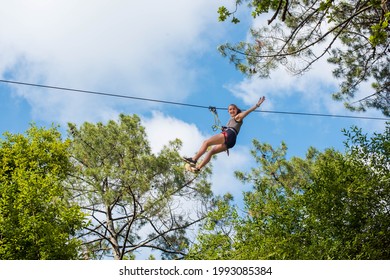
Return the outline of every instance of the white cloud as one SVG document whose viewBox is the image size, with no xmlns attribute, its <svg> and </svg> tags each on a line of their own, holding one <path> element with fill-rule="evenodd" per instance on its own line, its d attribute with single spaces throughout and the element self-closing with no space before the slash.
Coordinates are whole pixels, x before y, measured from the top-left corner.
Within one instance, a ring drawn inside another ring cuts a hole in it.
<svg viewBox="0 0 390 280">
<path fill-rule="evenodd" d="M 343 102 L 336 101 L 332 98 L 332 94 L 338 91 L 338 85 L 339 81 L 332 77 L 331 69 L 328 63 L 323 59 L 314 64 L 312 68 L 302 76 L 293 76 L 287 73 L 284 69 L 280 68 L 273 72 L 269 79 L 251 78 L 245 78 L 236 84 L 227 85 L 226 88 L 232 92 L 232 94 L 241 99 L 246 105 L 251 106 L 257 101 L 260 96 L 266 95 L 266 102 L 262 105 L 261 110 L 287 111 L 339 115 L 358 116 L 363 117 L 367 116 L 374 117 L 384 117 L 378 110 L 370 109 L 364 114 L 352 112 L 346 109 Z M 369 131 L 383 131 L 386 122 L 361 120 L 356 119 L 356 124 Z M 356 100 L 368 95 L 367 92 L 373 92 L 369 83 L 363 83 L 356 94 L 355 99 Z M 275 121 L 281 120 L 277 115 L 264 115 L 270 117 Z M 300 106 L 301 110 L 297 110 Z"/>
<path fill-rule="evenodd" d="M 192 156 L 199 148 L 201 143 L 205 140 L 207 136 L 203 135 L 196 126 L 195 124 L 189 124 L 177 119 L 157 111 L 154 111 L 151 118 L 144 118 L 142 123 L 145 128 L 153 153 L 158 153 L 163 147 L 163 146 L 176 139 L 179 139 L 183 142 L 182 151 L 183 156 Z"/>
<path fill-rule="evenodd" d="M 222 153 L 218 155 L 215 161 L 213 161 L 213 174 L 212 178 L 213 182 L 213 190 L 215 194 L 223 195 L 228 192 L 232 194 L 239 201 L 241 201 L 241 196 L 243 191 L 248 191 L 247 186 L 245 186 L 239 181 L 235 178 L 234 173 L 236 171 L 246 171 L 253 165 L 252 158 L 250 154 L 249 148 L 244 146 L 237 145 L 229 151 L 229 157 L 226 153 Z"/>
<path fill-rule="evenodd" d="M 263 95 L 267 96 L 267 100 L 262 107 L 268 110 L 274 110 L 281 107 L 289 98 L 294 97 L 297 103 L 310 103 L 309 109 L 318 112 L 323 111 L 324 100 L 331 99 L 332 90 L 337 89 L 337 82 L 332 75 L 332 66 L 326 61 L 326 57 L 324 57 L 311 66 L 310 70 L 301 75 L 293 75 L 285 68 L 281 66 L 271 72 L 270 77 L 266 79 L 255 76 L 242 79 L 238 84 L 231 84 L 226 86 L 235 96 L 243 100 L 246 105 L 252 105 Z M 322 47 L 316 46 L 317 50 Z"/>
<path fill-rule="evenodd" d="M 159 98 L 179 101 L 186 99 L 195 83 L 197 70 L 189 66 L 194 59 L 208 48 L 214 34 L 219 34 L 223 27 L 218 25 L 215 14 L 218 3 L 206 0 L 195 1 L 153 0 L 140 1 L 108 0 L 44 0 L 40 1 L 14 0 L 3 4 L 0 13 L 0 76 L 8 75 L 13 79 L 83 89 L 104 91 L 135 96 Z M 35 110 L 36 116 L 51 121 L 63 120 L 79 122 L 88 119 L 102 120 L 113 111 L 115 106 L 129 106 L 121 100 L 110 100 L 67 93 L 57 92 L 48 98 L 38 94 L 30 94 L 30 88 L 18 88 L 18 94 L 26 98 Z M 136 104 L 144 108 L 151 104 Z M 56 108 L 56 115 L 49 110 Z"/>
</svg>

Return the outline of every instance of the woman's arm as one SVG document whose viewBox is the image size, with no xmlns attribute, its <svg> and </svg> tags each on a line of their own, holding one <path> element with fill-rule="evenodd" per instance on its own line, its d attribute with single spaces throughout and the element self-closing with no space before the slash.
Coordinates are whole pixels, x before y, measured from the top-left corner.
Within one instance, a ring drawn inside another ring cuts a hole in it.
<svg viewBox="0 0 390 280">
<path fill-rule="evenodd" d="M 255 110 L 264 102 L 265 98 L 264 96 L 259 99 L 259 100 L 256 104 L 247 110 L 240 113 L 235 116 L 235 120 L 238 122 L 241 122 L 247 115 Z"/>
</svg>

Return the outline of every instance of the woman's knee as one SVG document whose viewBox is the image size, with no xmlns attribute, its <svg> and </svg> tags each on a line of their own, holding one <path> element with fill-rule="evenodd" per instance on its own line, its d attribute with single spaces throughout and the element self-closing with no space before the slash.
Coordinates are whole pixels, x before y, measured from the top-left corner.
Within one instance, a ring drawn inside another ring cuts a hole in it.
<svg viewBox="0 0 390 280">
<path fill-rule="evenodd" d="M 222 144 L 214 146 L 213 147 L 210 151 L 211 155 L 217 154 L 226 150 L 226 145 Z"/>
<path fill-rule="evenodd" d="M 203 141 L 202 146 L 207 147 L 205 148 L 212 146 L 212 142 L 209 140 L 211 139 L 207 139 Z"/>
</svg>

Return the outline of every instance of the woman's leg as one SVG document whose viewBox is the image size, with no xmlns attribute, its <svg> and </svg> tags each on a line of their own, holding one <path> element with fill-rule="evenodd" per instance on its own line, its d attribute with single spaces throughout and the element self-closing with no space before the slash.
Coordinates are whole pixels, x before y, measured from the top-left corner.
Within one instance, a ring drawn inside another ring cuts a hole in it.
<svg viewBox="0 0 390 280">
<path fill-rule="evenodd" d="M 221 133 L 216 135 L 215 135 L 208 139 L 204 141 L 196 155 L 192 158 L 195 162 L 196 161 L 206 152 L 208 147 L 214 145 L 221 145 L 225 143 L 225 136 Z M 225 148 L 226 150 L 226 147 Z"/>
<path fill-rule="evenodd" d="M 227 148 L 225 144 L 223 143 L 224 144 L 219 144 L 214 146 L 206 155 L 202 161 L 197 167 L 199 169 L 200 169 L 204 166 L 211 160 L 212 156 L 216 154 L 221 152 L 226 151 Z"/>
</svg>

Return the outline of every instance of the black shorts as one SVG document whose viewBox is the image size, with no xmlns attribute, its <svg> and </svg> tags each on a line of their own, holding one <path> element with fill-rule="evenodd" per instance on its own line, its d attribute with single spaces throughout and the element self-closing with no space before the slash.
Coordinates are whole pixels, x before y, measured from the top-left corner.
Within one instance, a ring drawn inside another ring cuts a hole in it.
<svg viewBox="0 0 390 280">
<path fill-rule="evenodd" d="M 233 148 L 236 142 L 236 138 L 237 136 L 236 134 L 233 130 L 229 129 L 227 129 L 222 132 L 223 136 L 224 134 L 225 140 L 225 144 L 229 150 L 232 146 Z"/>
</svg>

